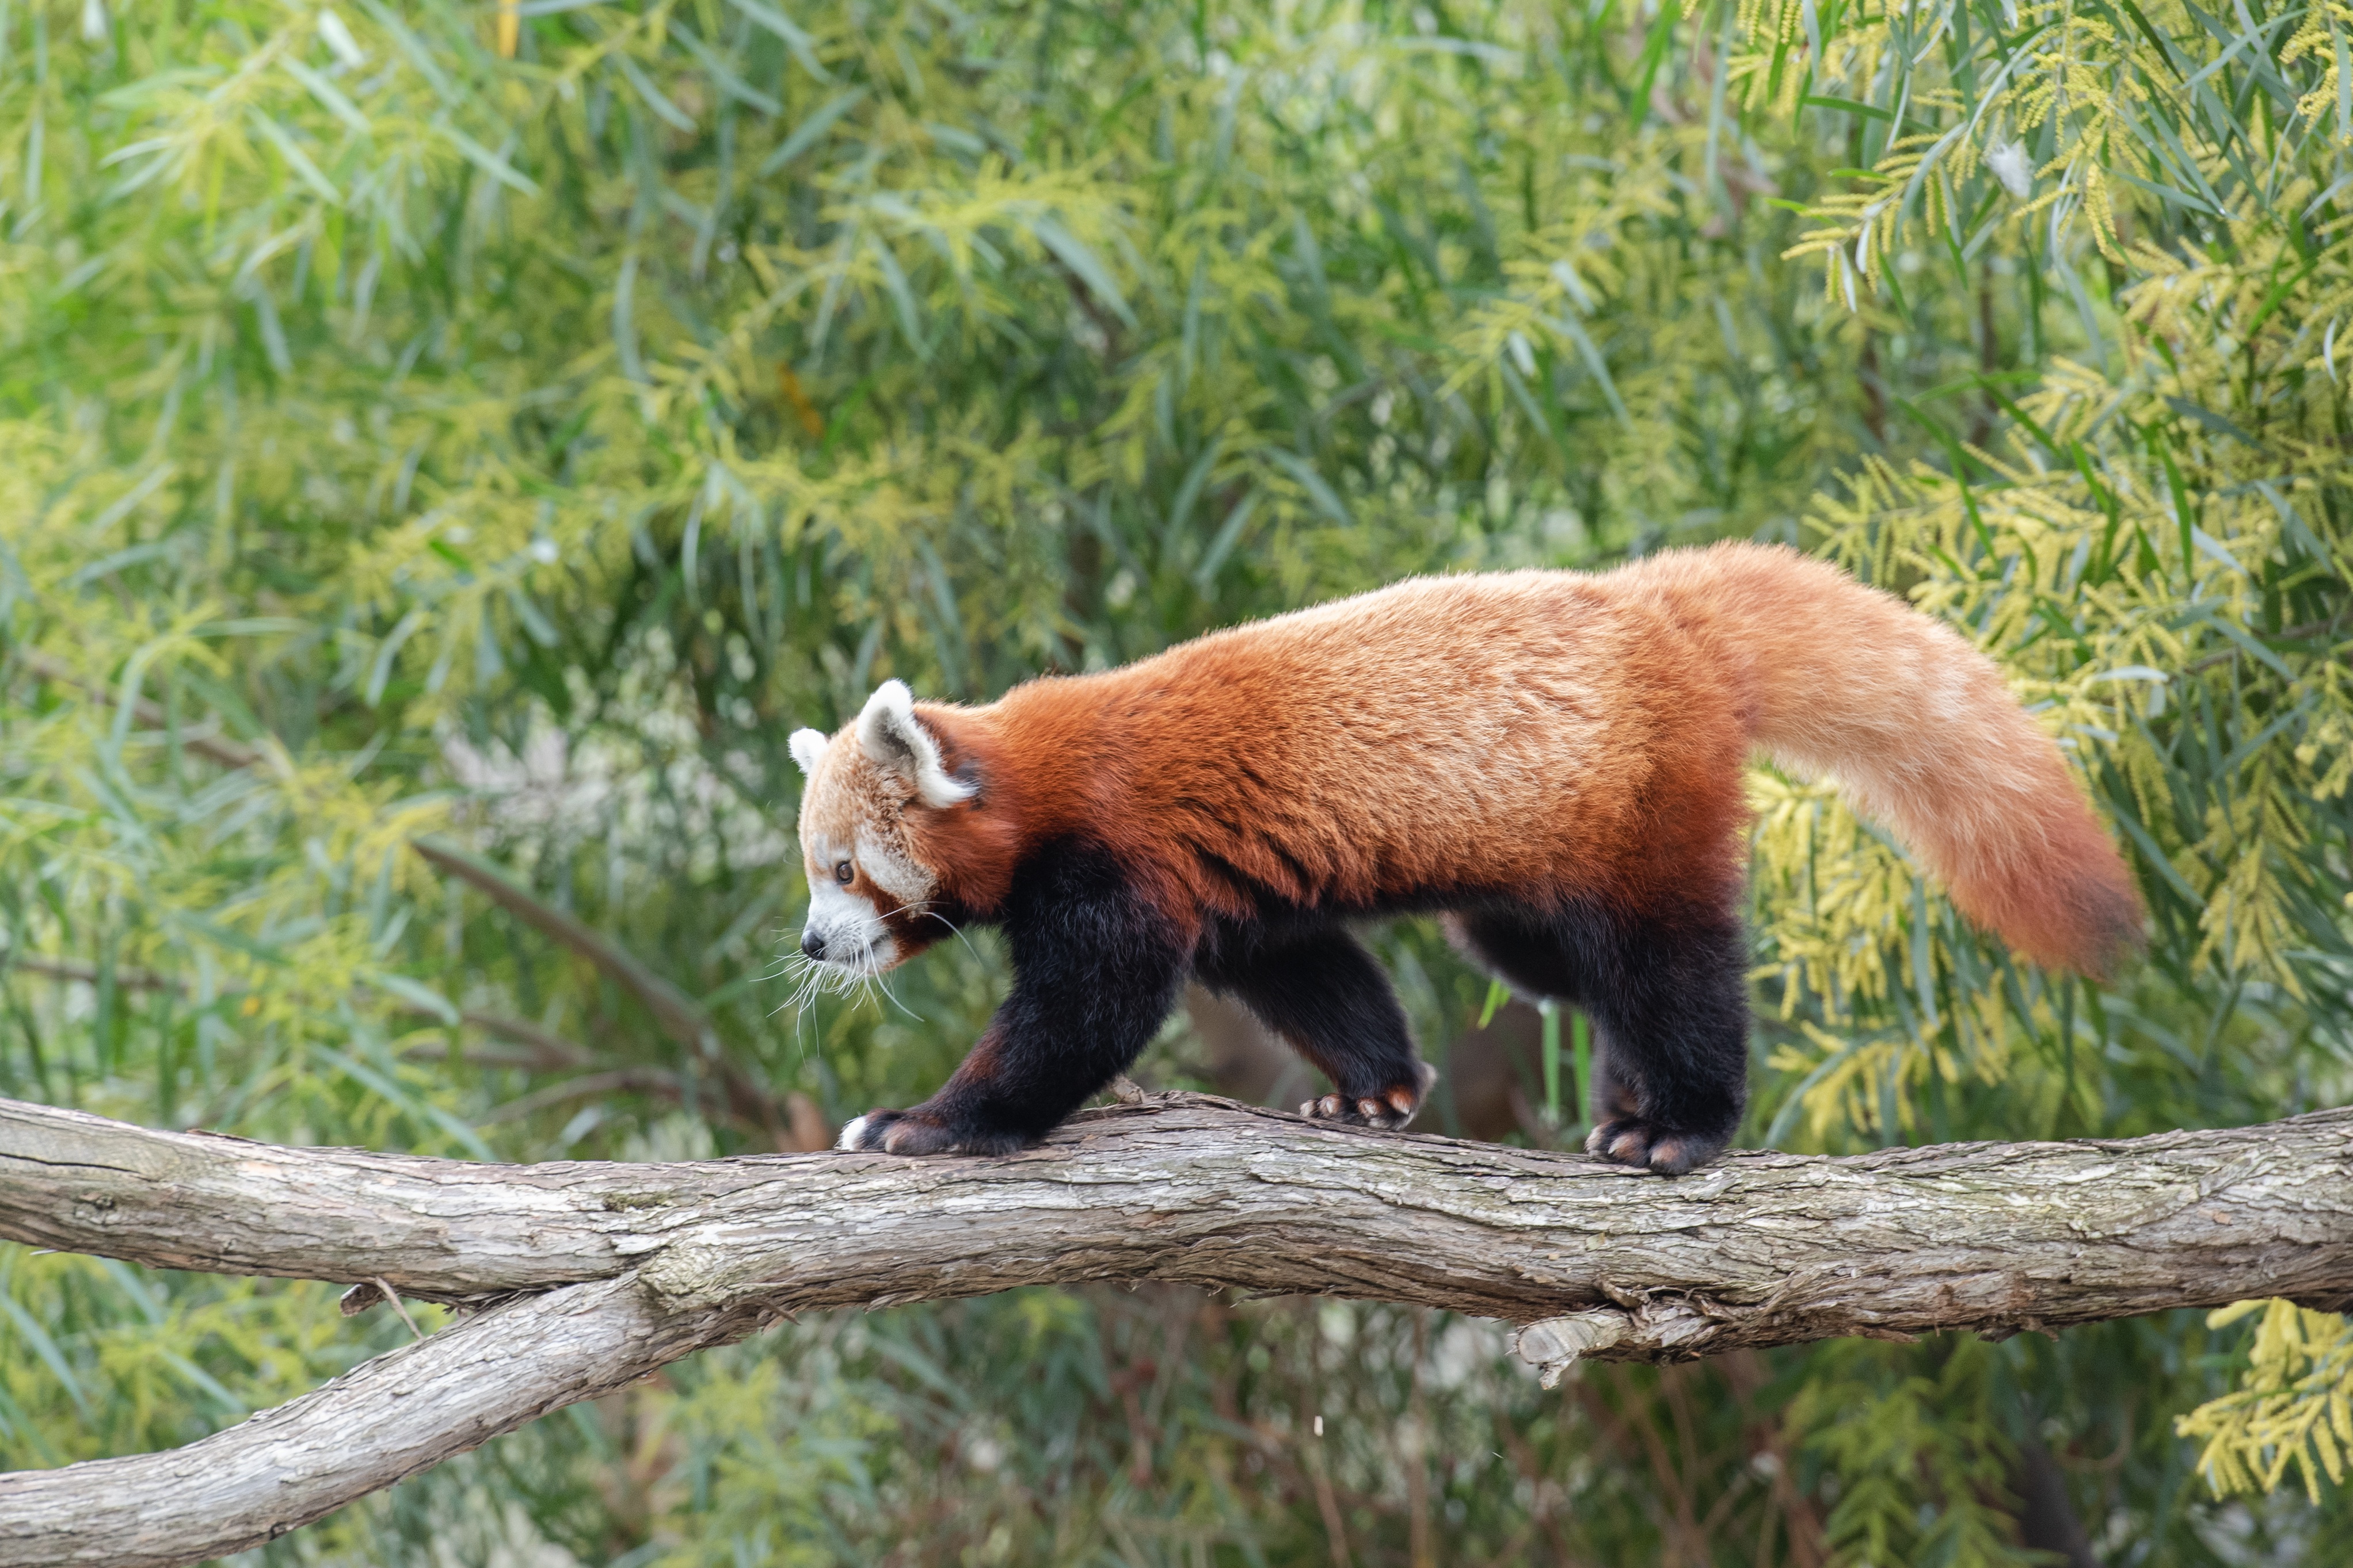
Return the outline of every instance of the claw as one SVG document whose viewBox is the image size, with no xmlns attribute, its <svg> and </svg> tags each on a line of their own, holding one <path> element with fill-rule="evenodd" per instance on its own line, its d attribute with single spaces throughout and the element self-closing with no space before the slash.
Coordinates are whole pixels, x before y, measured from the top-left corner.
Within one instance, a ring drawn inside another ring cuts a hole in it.
<svg viewBox="0 0 2353 1568">
<path fill-rule="evenodd" d="M 849 1121 L 837 1140 L 836 1148 L 840 1151 L 880 1152 L 903 1156 L 1008 1153 L 1025 1146 L 1029 1140 L 1017 1133 L 988 1128 L 950 1124 L 921 1108 L 912 1110 L 877 1109 Z"/>
<path fill-rule="evenodd" d="M 1724 1147 L 1724 1140 L 1659 1126 L 1638 1118 L 1624 1118 L 1606 1122 L 1595 1129 L 1586 1141 L 1587 1152 L 1615 1163 L 1651 1170 L 1662 1174 L 1681 1175 L 1715 1156 Z"/>
<path fill-rule="evenodd" d="M 1349 1096 L 1335 1093 L 1301 1102 L 1298 1112 L 1303 1117 L 1385 1131 L 1401 1128 L 1410 1121 L 1437 1075 L 1424 1064 L 1417 1064 L 1418 1085 L 1396 1085 L 1371 1095 Z"/>
</svg>

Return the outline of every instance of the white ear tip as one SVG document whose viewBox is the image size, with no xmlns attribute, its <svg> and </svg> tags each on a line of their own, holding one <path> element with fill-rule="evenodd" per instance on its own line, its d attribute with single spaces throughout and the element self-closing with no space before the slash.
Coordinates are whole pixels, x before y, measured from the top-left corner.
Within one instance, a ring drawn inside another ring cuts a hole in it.
<svg viewBox="0 0 2353 1568">
<path fill-rule="evenodd" d="M 804 773 L 811 773 L 828 743 L 828 737 L 818 730 L 806 728 L 793 733 L 788 742 L 790 753 Z"/>
<path fill-rule="evenodd" d="M 961 803 L 973 797 L 976 792 L 974 786 L 946 774 L 934 764 L 919 779 L 919 793 L 924 803 L 936 808 L 943 808 Z"/>
</svg>

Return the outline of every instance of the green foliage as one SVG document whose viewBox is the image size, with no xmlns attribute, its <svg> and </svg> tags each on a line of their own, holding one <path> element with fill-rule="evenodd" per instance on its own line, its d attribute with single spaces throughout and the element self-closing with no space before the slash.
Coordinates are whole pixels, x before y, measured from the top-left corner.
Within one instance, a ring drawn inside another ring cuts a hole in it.
<svg viewBox="0 0 2353 1568">
<path fill-rule="evenodd" d="M 976 700 L 1039 669 L 1115 663 L 1204 629 L 1419 571 L 1578 563 L 1730 533 L 1817 547 L 1968 629 L 2043 710 L 2136 856 L 2155 918 L 2148 958 L 2107 992 L 2012 967 L 1823 788 L 1759 773 L 1756 929 L 1766 1066 L 1753 1138 L 1811 1148 L 2248 1122 L 2343 1098 L 2348 1005 L 2348 479 L 2341 376 L 2349 11 L 2168 4 L 1498 7 L 821 4 L 152 5 L 0 1 L 0 1090 L 165 1125 L 503 1158 L 654 1158 L 776 1147 L 793 1123 L 919 1096 L 954 1063 L 1002 983 L 985 932 L 893 977 L 895 1006 L 827 999 L 784 1016 L 767 961 L 804 896 L 789 849 L 792 728 L 837 722 L 884 675 Z M 2269 1310 L 2241 1391 L 2229 1342 L 2188 1315 L 2020 1345 L 1843 1346 L 1662 1372 L 1594 1369 L 1557 1396 L 1506 1373 L 1484 1328 L 1376 1307 L 1226 1304 L 1103 1290 L 809 1321 L 538 1426 L 268 1550 L 273 1561 L 1323 1563 L 1367 1562 L 2021 1562 L 2015 1468 L 2044 1447 L 2116 1561 L 2282 1563 L 2347 1532 L 2337 1489 L 2221 1505 L 2204 1490 L 2330 1475 L 2347 1371 L 2328 1324 Z M 0 1264 L 0 1453 L 29 1465 L 180 1443 L 397 1342 L 398 1324 L 339 1319 L 317 1288 L 193 1279 L 17 1253 Z M 625 986 L 404 847 L 449 834 L 619 942 L 707 1010 L 715 1050 L 680 1037 Z M 1379 939 L 1435 1051 L 1474 1019 L 1483 989 L 1418 924 Z M 1174 1079 L 1194 1065 L 1176 1026 L 1151 1065 Z"/>
<path fill-rule="evenodd" d="M 2277 1300 L 2269 1303 L 2243 1302 L 2209 1315 L 2217 1328 L 2260 1310 L 2262 1315 L 2252 1349 L 2250 1373 L 2244 1386 L 2180 1419 L 2181 1434 L 2207 1439 L 2200 1463 L 2218 1489 L 2255 1491 L 2277 1488 L 2292 1467 L 2316 1502 L 2323 1475 L 2332 1483 L 2344 1481 L 2348 1448 L 2353 1448 L 2353 1334 L 2342 1316 L 2316 1312 Z"/>
<path fill-rule="evenodd" d="M 185 1444 L 309 1389 L 408 1336 L 396 1319 L 362 1338 L 344 1331 L 327 1287 L 273 1288 L 252 1280 L 150 1276 L 111 1260 L 63 1257 L 33 1258 L 16 1248 L 0 1265 L 0 1320 L 10 1325 L 11 1355 L 0 1368 L 0 1417 L 9 1424 L 14 1465 L 42 1467 Z M 438 1310 L 422 1308 L 419 1328 L 438 1326 Z"/>
<path fill-rule="evenodd" d="M 2345 672 L 2348 470 L 2332 323 L 2352 281 L 2329 205 L 2339 138 L 2295 108 L 2319 84 L 2248 44 L 2278 34 L 2294 16 L 2209 36 L 2194 10 L 2129 11 L 2138 26 L 2043 6 L 1969 37 L 1966 12 L 1949 13 L 1944 48 L 1893 14 L 1848 33 L 1843 87 L 1883 95 L 1856 145 L 1877 158 L 1847 174 L 1862 192 L 1818 195 L 1813 215 L 1852 220 L 1810 233 L 1791 253 L 1826 255 L 1831 285 L 1899 329 L 1915 314 L 1898 279 L 1905 257 L 1970 286 L 1969 256 L 2013 227 L 2074 298 L 2081 346 L 2021 377 L 1979 374 L 1974 385 L 2010 417 L 1968 440 L 1919 404 L 1900 405 L 1940 447 L 1933 458 L 1869 458 L 1811 516 L 1830 553 L 1974 632 L 2042 702 L 2146 865 L 2156 930 L 2147 977 L 2131 1003 L 2168 1033 L 2202 1014 L 2208 1040 L 2260 1008 L 2276 1046 L 2319 1035 L 2341 1053 L 2346 1005 L 2347 787 L 2353 709 Z M 1847 826 L 1783 805 L 1765 837 L 1782 892 L 1820 835 L 1838 846 L 1833 872 L 1812 866 L 1817 907 L 1774 955 L 1782 976 L 1843 1025 L 1852 1005 L 1922 1049 L 1931 1041 L 1990 1081 L 2006 1077 L 2013 1037 L 2082 1033 L 2103 1058 L 2143 1026 L 2094 999 L 1998 982 L 1986 956 L 1949 928 L 1910 948 L 1870 937 L 1905 924 L 1902 868 Z M 1921 1078 L 1901 1048 L 1881 1051 L 1870 1072 Z M 2097 300 L 2076 274 L 2088 248 L 2109 273 Z M 2097 1094 L 2063 1036 L 2069 1096 Z M 1991 329 L 1994 271 L 1977 282 Z M 1823 1081 L 1823 1094 L 1864 1071 L 1859 1062 Z M 2246 124 L 2221 111 L 2226 100 L 2255 110 Z M 2055 1113 L 2105 1122 L 2089 1102 Z"/>
<path fill-rule="evenodd" d="M 1820 1137 L 1840 1126 L 1947 1130 L 1957 1089 L 1974 1079 L 2010 1102 L 2005 1122 L 2063 1132 L 2250 1118 L 2341 1095 L 2348 1036 L 2348 783 L 2353 704 L 2343 652 L 2352 627 L 2353 498 L 2334 337 L 2353 288 L 2338 199 L 2353 122 L 2342 106 L 2343 19 L 2331 12 L 2211 15 L 2191 5 L 1853 12 L 1806 89 L 1853 103 L 1855 164 L 1808 204 L 1815 227 L 1789 253 L 1824 258 L 1826 289 L 1894 331 L 1920 321 L 1905 263 L 1979 292 L 1987 361 L 1971 384 L 2010 417 L 1964 436 L 1924 400 L 1897 405 L 1936 443 L 1933 456 L 1867 458 L 1810 516 L 1831 554 L 1964 626 L 1999 654 L 2083 758 L 2094 793 L 2140 855 L 2155 924 L 2147 963 L 2126 994 L 2103 995 L 2018 974 L 1920 898 L 1900 862 L 1823 799 L 1775 786 L 1760 847 L 1767 960 L 1797 1031 L 1776 1061 L 1807 1076 L 1788 1107 Z M 2267 1327 L 2246 1402 L 2201 1414 L 2207 1474 L 2219 1489 L 2279 1479 L 2288 1448 L 2334 1460 L 2322 1415 L 2345 1398 L 2343 1369 L 2328 1360 L 2297 1381 Z M 1995 268 L 2006 235 L 2024 254 L 2031 374 L 2002 375 L 1993 353 Z M 1750 100 L 1799 91 L 1776 52 L 1788 29 L 1760 9 L 1748 16 Z M 2075 317 L 2065 357 L 2044 348 L 2041 292 L 2055 284 Z"/>
<path fill-rule="evenodd" d="M 2011 1521 L 2001 1507 L 2011 1454 L 1991 1402 L 1990 1346 L 1973 1339 L 1936 1345 L 1929 1356 L 1912 1350 L 1893 1358 L 1868 1342 L 1850 1342 L 1820 1355 L 1817 1371 L 1789 1405 L 1788 1419 L 1841 1479 L 1840 1492 L 1823 1524 L 1829 1543 L 1841 1560 L 1865 1563 L 1997 1564 L 2015 1562 Z M 1920 1507 L 1924 1492 L 1933 1506 Z"/>
</svg>

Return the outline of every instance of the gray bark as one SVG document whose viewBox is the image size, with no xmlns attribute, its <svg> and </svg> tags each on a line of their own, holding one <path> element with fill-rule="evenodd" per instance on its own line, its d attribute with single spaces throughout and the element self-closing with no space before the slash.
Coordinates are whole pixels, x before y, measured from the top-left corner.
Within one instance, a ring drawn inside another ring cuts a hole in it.
<svg viewBox="0 0 2353 1568">
<path fill-rule="evenodd" d="M 150 1131 L 69 1111 L 0 1101 L 0 1237 L 161 1267 L 389 1284 L 406 1294 L 470 1305 L 530 1291 L 186 1450 L 0 1477 L 0 1565 L 194 1562 L 259 1542 L 559 1406 L 802 1309 L 971 1296 L 1032 1283 L 1155 1279 L 1265 1292 L 1326 1293 L 1441 1307 L 1523 1323 L 1517 1351 L 1554 1381 L 1575 1358 L 1669 1359 L 1850 1334 L 1892 1337 L 1960 1327 L 1995 1334 L 2271 1295 L 2340 1310 L 2353 1294 L 2353 1112 L 2326 1112 L 2258 1128 L 2073 1143 L 1956 1145 L 1836 1159 L 1746 1152 L 1672 1181 L 1563 1154 L 1335 1129 L 1199 1096 L 1084 1112 L 1038 1150 L 1002 1159 L 903 1160 L 823 1153 L 658 1165 L 574 1163 L 511 1167 Z"/>
</svg>

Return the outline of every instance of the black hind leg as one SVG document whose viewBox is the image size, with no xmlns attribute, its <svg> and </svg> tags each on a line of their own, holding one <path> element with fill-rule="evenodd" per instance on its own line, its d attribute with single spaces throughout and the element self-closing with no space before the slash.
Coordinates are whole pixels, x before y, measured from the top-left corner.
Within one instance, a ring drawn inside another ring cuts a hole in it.
<svg viewBox="0 0 2353 1568">
<path fill-rule="evenodd" d="M 1239 1001 L 1332 1079 L 1335 1091 L 1302 1106 L 1303 1115 L 1377 1128 L 1402 1127 L 1414 1116 L 1436 1076 L 1415 1054 L 1405 1016 L 1383 971 L 1360 944 L 1337 925 L 1316 924 L 1230 929 L 1219 932 L 1197 953 L 1196 973 L 1203 984 Z"/>
<path fill-rule="evenodd" d="M 1627 917 L 1576 904 L 1555 911 L 1516 906 L 1462 913 L 1449 924 L 1470 955 L 1519 989 L 1583 1006 L 1591 1017 L 1598 1043 L 1592 1087 L 1597 1124 L 1586 1147 L 1605 1158 L 1672 1174 L 1686 1171 L 1721 1152 L 1736 1129 L 1746 1102 L 1747 1008 L 1744 982 L 1745 947 L 1738 919 L 1728 912 L 1685 910 L 1663 916 Z"/>
</svg>

